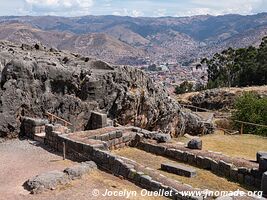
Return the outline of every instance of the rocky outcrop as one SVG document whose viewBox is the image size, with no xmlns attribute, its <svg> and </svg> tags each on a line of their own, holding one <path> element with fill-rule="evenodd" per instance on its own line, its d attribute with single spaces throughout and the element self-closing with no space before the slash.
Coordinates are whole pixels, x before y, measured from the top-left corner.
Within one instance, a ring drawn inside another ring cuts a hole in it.
<svg viewBox="0 0 267 200">
<path fill-rule="evenodd" d="M 20 120 L 22 116 L 45 118 L 45 112 L 47 111 L 71 122 L 74 130 L 83 130 L 88 129 L 91 111 L 96 111 L 107 113 L 109 118 L 116 120 L 118 123 L 123 125 L 132 124 L 150 130 L 160 130 L 165 133 L 170 133 L 173 135 L 182 134 L 185 132 L 192 134 L 202 133 L 205 128 L 197 116 L 182 112 L 180 106 L 160 87 L 155 85 L 152 80 L 145 75 L 142 71 L 131 67 L 121 66 L 112 66 L 104 62 L 95 60 L 78 55 L 59 51 L 55 49 L 47 49 L 41 45 L 25 48 L 25 45 L 19 46 L 5 42 L 0 42 L 0 66 L 2 66 L 1 77 L 1 85 L 0 92 L 1 96 L 0 105 L 0 136 L 6 136 L 12 133 L 17 134 L 20 128 Z"/>
<path fill-rule="evenodd" d="M 46 172 L 29 179 L 29 180 L 25 182 L 24 186 L 29 190 L 30 190 L 32 194 L 36 194 L 41 193 L 48 190 L 54 190 L 58 188 L 59 186 L 63 186 L 70 183 L 72 181 L 70 180 L 80 179 L 85 175 L 97 169 L 97 164 L 92 161 L 86 161 L 88 162 L 83 162 L 74 166 L 67 168 L 63 171 L 58 170 Z"/>
</svg>

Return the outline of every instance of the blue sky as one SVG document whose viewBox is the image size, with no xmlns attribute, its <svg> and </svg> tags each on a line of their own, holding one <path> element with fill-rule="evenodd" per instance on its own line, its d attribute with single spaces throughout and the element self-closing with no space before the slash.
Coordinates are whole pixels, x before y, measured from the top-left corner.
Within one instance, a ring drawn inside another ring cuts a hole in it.
<svg viewBox="0 0 267 200">
<path fill-rule="evenodd" d="M 141 16 L 151 16 L 155 17 L 164 16 L 187 16 L 208 14 L 212 15 L 233 14 L 243 14 L 243 15 L 259 13 L 260 12 L 267 12 L 267 0 L 0 0 L 0 15 L 47 15 L 70 16 L 93 15 L 118 15 L 138 17 Z"/>
</svg>

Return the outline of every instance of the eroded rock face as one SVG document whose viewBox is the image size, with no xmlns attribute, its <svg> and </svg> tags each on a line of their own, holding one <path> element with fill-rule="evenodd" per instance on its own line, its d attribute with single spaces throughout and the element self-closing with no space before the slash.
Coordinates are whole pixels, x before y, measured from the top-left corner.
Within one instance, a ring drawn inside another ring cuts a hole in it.
<svg viewBox="0 0 267 200">
<path fill-rule="evenodd" d="M 192 134 L 202 133 L 203 126 L 198 117 L 187 113 L 182 113 L 179 104 L 169 97 L 164 89 L 154 84 L 152 80 L 141 71 L 131 67 L 112 66 L 106 63 L 77 55 L 59 51 L 52 49 L 40 48 L 40 45 L 25 49 L 10 43 L 2 42 L 0 46 L 1 87 L 0 92 L 1 96 L 0 103 L 0 136 L 6 136 L 12 133 L 19 134 L 20 122 L 20 117 L 23 116 L 45 118 L 45 112 L 47 111 L 71 122 L 74 126 L 75 130 L 82 130 L 87 129 L 91 111 L 99 111 L 106 112 L 111 119 L 116 119 L 118 123 L 123 125 L 130 124 L 151 130 L 160 130 L 165 133 L 170 133 L 173 135 L 183 134 L 185 132 Z"/>
</svg>

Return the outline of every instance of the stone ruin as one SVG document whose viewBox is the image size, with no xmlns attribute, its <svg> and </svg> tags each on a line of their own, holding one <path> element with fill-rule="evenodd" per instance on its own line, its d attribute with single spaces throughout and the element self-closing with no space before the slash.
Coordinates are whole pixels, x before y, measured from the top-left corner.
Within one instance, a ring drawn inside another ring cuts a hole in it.
<svg viewBox="0 0 267 200">
<path fill-rule="evenodd" d="M 203 169 L 208 170 L 219 176 L 221 176 L 238 183 L 264 191 L 264 195 L 266 195 L 266 169 L 262 166 L 266 167 L 266 158 L 264 153 L 259 152 L 257 157 L 260 159 L 260 164 L 241 158 L 234 158 L 213 152 L 203 150 L 196 148 L 191 149 L 182 145 L 178 144 L 169 143 L 169 138 L 157 132 L 152 132 L 133 126 L 118 126 L 120 127 L 109 126 L 106 122 L 106 118 L 102 113 L 94 118 L 98 121 L 93 123 L 95 127 L 99 127 L 98 129 L 85 131 L 72 132 L 67 128 L 61 125 L 58 125 L 30 122 L 35 119 L 26 118 L 23 122 L 24 129 L 29 130 L 29 123 L 33 126 L 28 136 L 32 138 L 33 132 L 45 129 L 45 136 L 43 141 L 47 145 L 60 152 L 65 152 L 66 156 L 76 160 L 86 161 L 90 160 L 95 162 L 99 168 L 113 174 L 124 178 L 143 188 L 154 191 L 171 191 L 176 195 L 168 198 L 183 199 L 197 199 L 200 197 L 183 197 L 179 191 L 198 191 L 200 190 L 191 186 L 169 178 L 160 174 L 154 170 L 127 158 L 113 154 L 110 150 L 128 147 L 132 147 L 140 149 L 150 153 L 165 157 Z M 169 172 L 192 177 L 196 176 L 195 171 L 190 168 L 186 168 L 182 166 L 170 163 L 162 163 L 162 169 Z"/>
</svg>

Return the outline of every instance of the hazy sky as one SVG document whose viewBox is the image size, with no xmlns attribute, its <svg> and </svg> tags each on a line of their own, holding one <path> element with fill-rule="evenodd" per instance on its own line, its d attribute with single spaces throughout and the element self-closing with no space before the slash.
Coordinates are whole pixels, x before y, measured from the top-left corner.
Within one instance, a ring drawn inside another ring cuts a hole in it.
<svg viewBox="0 0 267 200">
<path fill-rule="evenodd" d="M 261 12 L 267 12 L 267 0 L 0 0 L 0 15 L 51 15 L 70 16 L 93 15 L 124 15 L 136 17 L 141 16 L 186 16 L 207 14 L 216 15 L 227 14 L 231 13 L 236 14 L 253 14 Z"/>
</svg>

